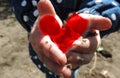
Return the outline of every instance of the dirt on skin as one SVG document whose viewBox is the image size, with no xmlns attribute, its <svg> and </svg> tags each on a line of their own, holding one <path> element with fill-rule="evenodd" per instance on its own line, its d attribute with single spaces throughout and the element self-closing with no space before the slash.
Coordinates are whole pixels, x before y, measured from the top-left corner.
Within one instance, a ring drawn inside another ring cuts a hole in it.
<svg viewBox="0 0 120 78">
<path fill-rule="evenodd" d="M 32 62 L 29 56 L 28 47 L 28 42 L 27 33 L 20 25 L 17 21 L 8 4 L 6 0 L 0 0 L 0 78 L 45 78 L 45 75 L 40 71 L 37 68 Z M 93 59 L 90 63 L 81 67 L 80 67 L 79 71 L 78 78 L 120 78 L 120 40 L 120 31 L 115 32 L 107 36 L 102 39 L 102 46 L 105 47 L 103 48 L 109 52 L 104 54 L 103 56 L 102 54 L 97 52 L 96 56 Z M 94 69 L 91 68 L 95 67 L 94 68 Z M 98 59 L 95 59 L 96 58 Z"/>
</svg>

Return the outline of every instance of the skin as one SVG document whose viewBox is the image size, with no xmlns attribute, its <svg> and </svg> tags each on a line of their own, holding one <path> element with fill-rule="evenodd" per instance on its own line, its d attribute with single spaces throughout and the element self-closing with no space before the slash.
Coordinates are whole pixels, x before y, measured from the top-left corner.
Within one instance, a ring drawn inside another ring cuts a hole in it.
<svg viewBox="0 0 120 78">
<path fill-rule="evenodd" d="M 47 15 L 51 15 L 55 17 L 58 15 L 56 13 L 53 6 L 49 0 L 40 0 L 38 4 L 38 8 L 39 14 L 40 15 L 34 24 L 34 25 L 30 34 L 29 40 L 31 43 L 34 50 L 37 54 L 40 60 L 45 64 L 46 64 L 47 68 L 56 74 L 61 76 L 65 78 L 70 78 L 72 71 L 67 65 L 67 64 L 71 64 L 73 69 L 74 68 L 75 68 L 82 65 L 86 64 L 90 62 L 93 56 L 93 55 L 97 48 L 101 43 L 100 34 L 99 36 L 99 31 L 103 31 L 109 29 L 111 26 L 111 21 L 107 18 L 101 16 L 97 16 L 89 14 L 80 14 L 80 16 L 81 16 L 89 21 L 89 31 L 96 34 L 93 36 L 89 36 L 85 38 L 80 37 L 78 40 L 76 40 L 68 51 L 67 54 L 64 54 L 57 46 L 54 42 L 52 42 L 49 36 L 43 36 L 40 31 L 37 24 L 40 19 L 44 16 Z M 85 60 L 82 62 L 79 61 L 81 56 Z M 59 17 L 55 18 L 60 21 L 58 22 L 61 23 L 61 21 Z"/>
</svg>

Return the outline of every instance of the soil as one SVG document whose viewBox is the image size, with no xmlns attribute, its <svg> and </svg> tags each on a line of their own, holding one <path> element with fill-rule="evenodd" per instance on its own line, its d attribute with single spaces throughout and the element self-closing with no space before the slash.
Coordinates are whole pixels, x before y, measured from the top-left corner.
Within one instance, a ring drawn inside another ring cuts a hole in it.
<svg viewBox="0 0 120 78">
<path fill-rule="evenodd" d="M 8 4 L 6 0 L 0 0 L 0 78 L 45 78 L 45 75 L 40 71 L 37 68 L 32 62 L 29 56 L 28 48 L 28 44 L 27 33 L 20 25 L 17 21 Z M 78 77 L 81 78 L 120 78 L 120 52 L 120 31 L 117 31 L 107 36 L 102 39 L 102 44 L 103 48 L 108 52 L 98 52 L 90 63 L 81 67 L 80 66 Z M 95 68 L 92 70 L 93 66 Z"/>
</svg>

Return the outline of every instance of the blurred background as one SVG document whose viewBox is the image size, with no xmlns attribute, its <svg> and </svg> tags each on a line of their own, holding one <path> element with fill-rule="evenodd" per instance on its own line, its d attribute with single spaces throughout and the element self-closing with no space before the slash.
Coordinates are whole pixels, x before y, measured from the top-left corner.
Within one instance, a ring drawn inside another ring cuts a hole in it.
<svg viewBox="0 0 120 78">
<path fill-rule="evenodd" d="M 11 8 L 8 3 L 7 0 L 0 0 L 0 78 L 44 78 L 44 76 L 36 67 L 32 62 L 29 57 L 28 46 L 28 42 L 27 33 L 20 25 L 16 20 L 15 16 L 14 15 L 11 10 Z"/>
<path fill-rule="evenodd" d="M 11 8 L 8 3 L 7 0 L 0 0 L 0 78 L 44 78 L 44 74 L 37 69 L 37 68 L 32 62 L 29 57 L 28 46 L 27 32 L 23 29 L 17 21 L 12 11 L 11 12 Z M 97 52 L 97 59 L 96 64 L 94 69 L 91 73 L 89 72 L 94 65 L 93 66 L 95 59 L 94 57 L 90 64 L 80 67 L 78 77 L 81 78 L 120 78 L 119 76 L 120 74 L 120 31 L 117 31 L 107 36 L 102 39 L 102 47 L 108 52 Z"/>
</svg>

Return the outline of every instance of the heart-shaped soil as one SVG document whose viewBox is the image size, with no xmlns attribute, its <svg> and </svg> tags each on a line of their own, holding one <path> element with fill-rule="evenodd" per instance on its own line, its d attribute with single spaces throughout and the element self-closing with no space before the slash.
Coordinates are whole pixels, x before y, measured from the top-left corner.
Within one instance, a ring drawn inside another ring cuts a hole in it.
<svg viewBox="0 0 120 78">
<path fill-rule="evenodd" d="M 88 27 L 88 20 L 87 20 L 83 18 L 78 14 L 72 14 L 67 20 L 65 24 L 62 26 L 61 27 L 59 23 L 54 16 L 48 15 L 44 16 L 40 19 L 38 24 L 41 32 L 42 32 L 43 35 L 49 35 L 52 41 L 57 44 L 60 49 L 61 49 L 65 54 L 67 50 L 71 47 L 73 42 L 80 37 L 87 31 Z"/>
</svg>

